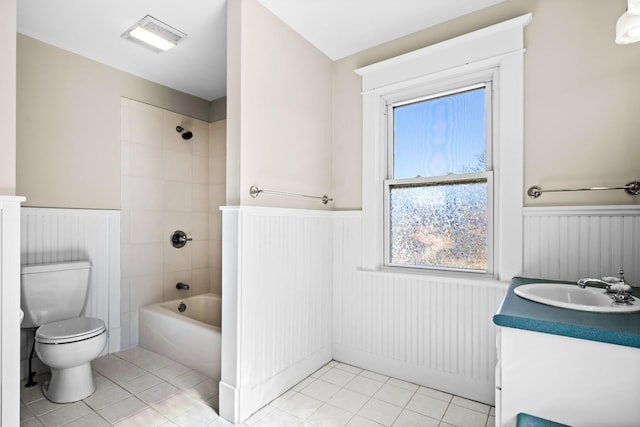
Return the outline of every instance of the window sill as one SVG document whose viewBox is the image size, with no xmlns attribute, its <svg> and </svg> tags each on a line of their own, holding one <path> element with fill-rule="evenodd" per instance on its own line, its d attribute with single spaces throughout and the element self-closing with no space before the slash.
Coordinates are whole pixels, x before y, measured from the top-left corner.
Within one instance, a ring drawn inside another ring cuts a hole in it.
<svg viewBox="0 0 640 427">
<path fill-rule="evenodd" d="M 357 274 L 365 276 L 385 278 L 412 279 L 419 281 L 461 284 L 484 287 L 496 287 L 507 290 L 511 282 L 499 280 L 492 276 L 483 274 L 449 273 L 442 273 L 430 271 L 419 271 L 413 270 L 407 271 L 403 269 L 400 271 L 394 268 L 372 269 L 365 269 L 361 268 L 357 270 Z"/>
</svg>

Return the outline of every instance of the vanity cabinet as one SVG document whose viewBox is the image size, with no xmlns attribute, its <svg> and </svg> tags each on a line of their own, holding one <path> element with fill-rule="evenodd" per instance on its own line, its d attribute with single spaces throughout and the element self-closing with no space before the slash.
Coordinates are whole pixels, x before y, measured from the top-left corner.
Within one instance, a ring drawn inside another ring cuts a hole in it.
<svg viewBox="0 0 640 427">
<path fill-rule="evenodd" d="M 517 414 L 521 412 L 576 427 L 623 427 L 640 426 L 640 313 L 613 314 L 587 312 L 554 307 L 526 300 L 515 295 L 513 291 L 517 286 L 539 280 L 515 278 L 494 318 L 494 323 L 498 326 L 496 380 L 496 426 L 515 427 Z"/>
<path fill-rule="evenodd" d="M 636 348 L 513 328 L 500 328 L 498 340 L 498 367 L 496 387 L 496 426 L 515 426 L 517 413 L 522 412 L 573 426 L 616 427 L 640 426 L 640 349 Z"/>
</svg>

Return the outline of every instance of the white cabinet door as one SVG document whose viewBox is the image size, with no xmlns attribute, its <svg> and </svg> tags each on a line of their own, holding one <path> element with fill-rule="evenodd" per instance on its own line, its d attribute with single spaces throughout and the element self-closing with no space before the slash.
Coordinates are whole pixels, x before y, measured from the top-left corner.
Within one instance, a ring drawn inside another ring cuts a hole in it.
<svg viewBox="0 0 640 427">
<path fill-rule="evenodd" d="M 500 407 L 496 420 L 500 419 L 501 426 L 515 426 L 517 413 L 521 412 L 569 425 L 589 427 L 640 426 L 640 405 L 638 399 L 640 392 L 640 348 L 629 347 L 510 328 L 501 328 L 501 339 L 499 359 L 501 388 Z"/>
</svg>

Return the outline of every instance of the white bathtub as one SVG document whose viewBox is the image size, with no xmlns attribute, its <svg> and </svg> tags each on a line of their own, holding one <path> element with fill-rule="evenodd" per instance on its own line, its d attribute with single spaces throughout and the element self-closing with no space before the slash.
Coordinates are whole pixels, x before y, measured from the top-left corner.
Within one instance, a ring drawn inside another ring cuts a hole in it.
<svg viewBox="0 0 640 427">
<path fill-rule="evenodd" d="M 221 347 L 221 296 L 210 293 L 141 307 L 139 311 L 139 346 L 169 358 L 193 369 L 217 381 L 220 379 Z M 178 309 L 183 301 L 187 309 L 181 313 Z"/>
</svg>

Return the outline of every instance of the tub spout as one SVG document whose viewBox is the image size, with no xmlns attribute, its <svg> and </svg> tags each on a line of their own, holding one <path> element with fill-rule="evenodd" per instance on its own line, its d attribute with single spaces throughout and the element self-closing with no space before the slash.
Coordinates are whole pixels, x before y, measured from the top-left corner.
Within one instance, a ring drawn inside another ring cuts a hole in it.
<svg viewBox="0 0 640 427">
<path fill-rule="evenodd" d="M 180 290 L 189 290 L 190 288 L 190 286 L 189 285 L 185 283 L 180 282 L 176 284 L 176 288 Z"/>
</svg>

